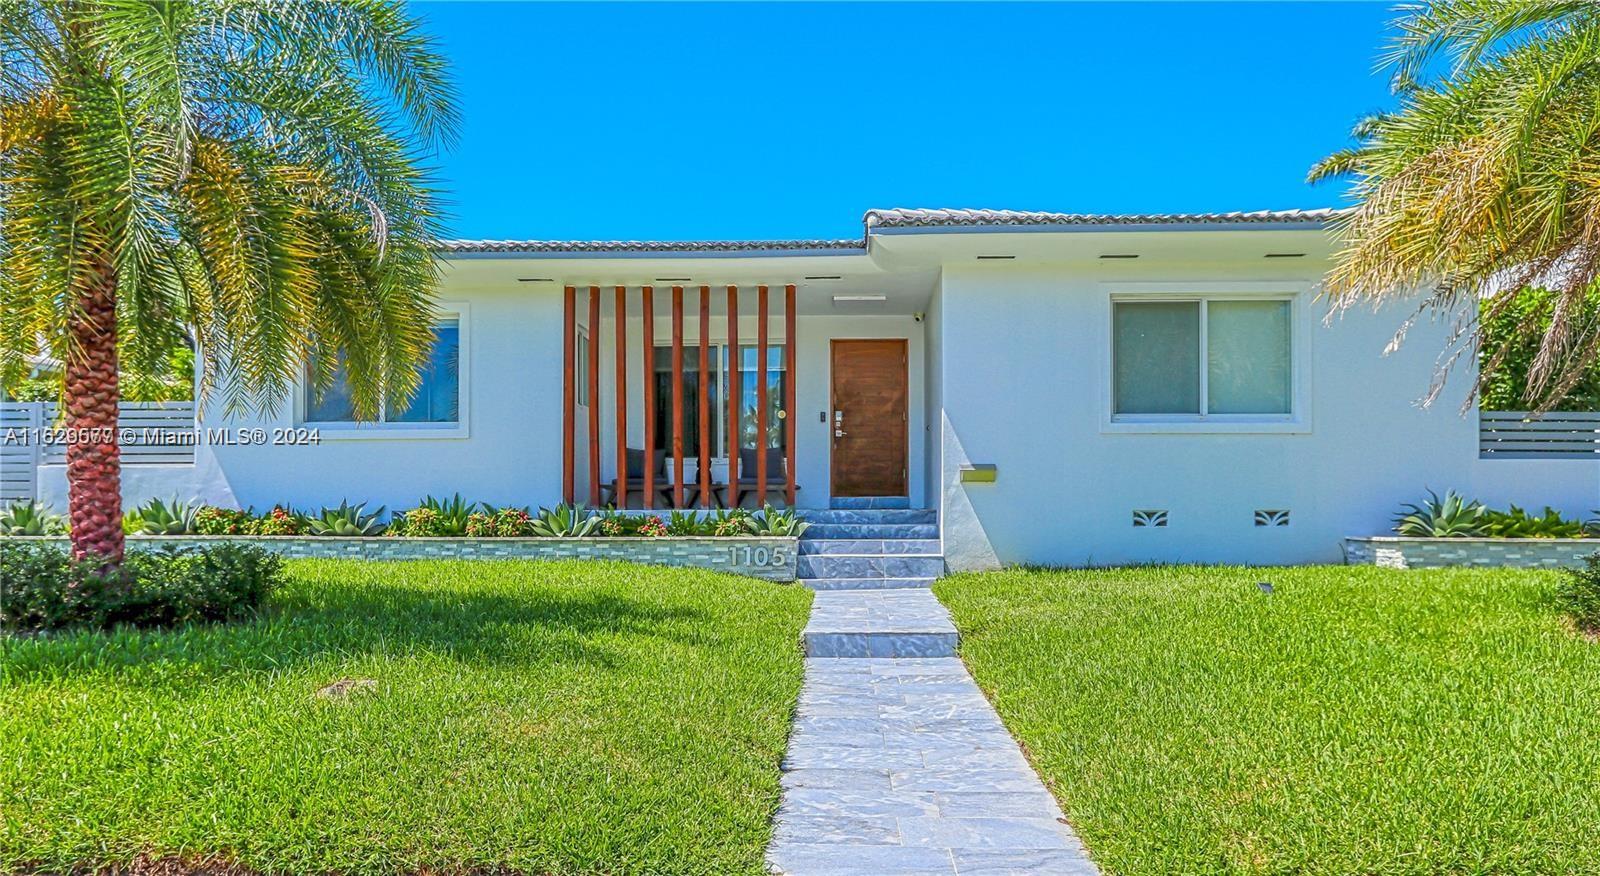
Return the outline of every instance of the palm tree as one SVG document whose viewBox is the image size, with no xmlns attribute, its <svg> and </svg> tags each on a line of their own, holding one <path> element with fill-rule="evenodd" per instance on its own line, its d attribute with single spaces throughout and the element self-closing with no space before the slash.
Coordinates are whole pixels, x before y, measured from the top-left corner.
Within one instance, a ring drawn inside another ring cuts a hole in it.
<svg viewBox="0 0 1600 876">
<path fill-rule="evenodd" d="M 1363 120 L 1354 131 L 1356 146 L 1331 155 L 1312 169 L 1309 179 L 1350 178 L 1359 204 L 1338 221 L 1343 244 L 1324 286 L 1336 308 L 1399 300 L 1422 288 L 1423 304 L 1395 336 L 1397 345 L 1416 318 L 1430 311 L 1456 321 L 1427 401 L 1434 400 L 1453 364 L 1466 354 L 1481 359 L 1480 382 L 1515 345 L 1538 344 L 1523 395 L 1530 406 L 1547 410 L 1583 378 L 1600 355 L 1600 316 L 1589 302 L 1600 275 L 1600 6 L 1590 2 L 1475 0 L 1434 0 L 1402 8 L 1385 62 L 1392 71 L 1398 107 Z M 1538 287 L 1553 299 L 1549 319 L 1521 321 L 1512 336 L 1486 344 L 1479 324 L 1499 319 L 1527 287 Z"/>
<path fill-rule="evenodd" d="M 383 400 L 403 401 L 415 391 L 428 346 L 438 271 L 431 248 L 439 232 L 438 195 L 419 158 L 452 138 L 458 116 L 445 62 L 432 40 L 403 8 L 376 0 L 8 0 L 0 5 L 0 380 L 10 384 L 43 347 L 63 363 L 73 555 L 119 562 L 123 550 L 116 427 L 119 365 L 132 372 L 156 375 L 191 335 L 199 351 L 199 397 L 217 392 L 229 411 L 270 409 L 307 372 L 319 392 L 343 369 L 360 416 L 373 417 Z"/>
</svg>

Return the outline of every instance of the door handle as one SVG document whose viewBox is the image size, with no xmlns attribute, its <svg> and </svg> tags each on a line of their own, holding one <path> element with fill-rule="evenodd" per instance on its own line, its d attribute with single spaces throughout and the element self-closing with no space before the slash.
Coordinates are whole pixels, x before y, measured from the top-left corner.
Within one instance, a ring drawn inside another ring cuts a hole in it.
<svg viewBox="0 0 1600 876">
<path fill-rule="evenodd" d="M 834 432 L 836 438 L 840 437 L 844 437 L 847 433 L 841 429 L 835 429 L 835 434 Z"/>
</svg>

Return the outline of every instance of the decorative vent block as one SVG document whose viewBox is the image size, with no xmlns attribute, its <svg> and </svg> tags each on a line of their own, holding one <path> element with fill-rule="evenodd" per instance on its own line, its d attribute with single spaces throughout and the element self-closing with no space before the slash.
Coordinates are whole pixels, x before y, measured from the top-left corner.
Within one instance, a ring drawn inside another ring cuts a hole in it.
<svg viewBox="0 0 1600 876">
<path fill-rule="evenodd" d="M 1286 509 L 1259 509 L 1254 512 L 1254 524 L 1258 527 L 1279 527 L 1288 526 L 1290 521 L 1290 512 Z"/>
<path fill-rule="evenodd" d="M 1162 510 L 1145 509 L 1147 510 L 1133 510 L 1132 515 L 1133 527 L 1166 527 L 1168 523 L 1168 511 Z"/>
</svg>

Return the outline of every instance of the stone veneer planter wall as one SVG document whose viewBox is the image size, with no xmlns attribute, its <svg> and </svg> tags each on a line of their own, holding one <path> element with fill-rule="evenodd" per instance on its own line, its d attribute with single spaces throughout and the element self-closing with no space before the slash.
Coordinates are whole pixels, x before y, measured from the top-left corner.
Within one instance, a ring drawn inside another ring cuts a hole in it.
<svg viewBox="0 0 1600 876">
<path fill-rule="evenodd" d="M 1395 569 L 1416 568 L 1467 567 L 1557 568 L 1582 566 L 1585 558 L 1600 550 L 1600 539 L 1482 538 L 1433 538 L 1379 536 L 1375 537 L 1348 537 L 1343 542 L 1348 564 L 1370 564 Z"/>
<path fill-rule="evenodd" d="M 203 546 L 221 543 L 252 543 L 290 558 L 351 558 L 381 560 L 401 560 L 447 558 L 478 559 L 582 559 L 617 560 L 675 567 L 704 568 L 786 583 L 796 579 L 798 539 L 790 537 L 750 537 L 488 538 L 317 537 L 303 536 L 128 536 L 129 550 Z M 65 537 L 11 537 L 18 541 L 67 544 Z"/>
</svg>

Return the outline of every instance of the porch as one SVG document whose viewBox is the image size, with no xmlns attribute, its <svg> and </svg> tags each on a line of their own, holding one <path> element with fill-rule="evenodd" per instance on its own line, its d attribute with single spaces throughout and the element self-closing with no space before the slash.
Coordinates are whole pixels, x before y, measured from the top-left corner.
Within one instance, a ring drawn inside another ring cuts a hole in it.
<svg viewBox="0 0 1600 876">
<path fill-rule="evenodd" d="M 650 282 L 562 283 L 562 492 L 564 501 L 632 509 L 715 508 L 777 506 L 825 509 L 836 498 L 895 497 L 920 507 L 926 498 L 927 441 L 922 317 L 931 284 L 878 284 L 838 275 L 807 274 L 790 282 L 689 282 L 687 278 Z"/>
</svg>

